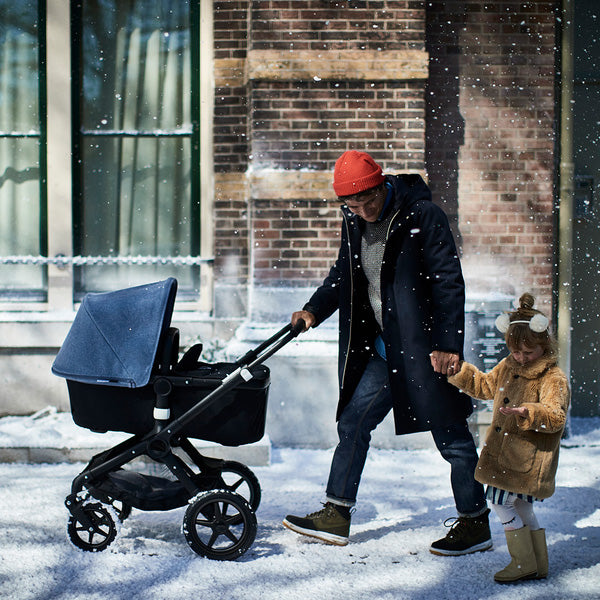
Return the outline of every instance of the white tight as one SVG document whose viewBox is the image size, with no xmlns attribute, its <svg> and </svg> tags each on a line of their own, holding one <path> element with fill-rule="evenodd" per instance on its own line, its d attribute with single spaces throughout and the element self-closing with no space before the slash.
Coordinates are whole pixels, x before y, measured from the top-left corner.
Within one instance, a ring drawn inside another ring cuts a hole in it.
<svg viewBox="0 0 600 600">
<path fill-rule="evenodd" d="M 541 529 L 533 510 L 533 504 L 517 497 L 513 497 L 505 504 L 500 505 L 495 503 L 491 505 L 495 512 L 498 516 L 505 530 L 512 530 L 519 529 L 526 525 L 532 530 Z"/>
</svg>

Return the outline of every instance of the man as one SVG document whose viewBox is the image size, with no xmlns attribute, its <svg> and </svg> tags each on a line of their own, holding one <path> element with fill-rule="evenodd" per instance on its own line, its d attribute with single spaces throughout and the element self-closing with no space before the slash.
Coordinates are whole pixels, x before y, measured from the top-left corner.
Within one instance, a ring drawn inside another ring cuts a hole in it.
<svg viewBox="0 0 600 600">
<path fill-rule="evenodd" d="M 324 281 L 301 311 L 292 314 L 292 324 L 303 318 L 306 328 L 315 327 L 339 309 L 339 377 L 340 393 L 337 413 L 339 442 L 332 459 L 324 509 L 303 517 L 288 515 L 282 523 L 289 529 L 333 544 L 347 545 L 351 518 L 372 432 L 392 409 L 397 434 L 431 431 L 438 450 L 451 466 L 451 481 L 458 517 L 446 536 L 432 544 L 430 550 L 435 554 L 456 555 L 489 549 L 492 545 L 483 488 L 473 477 L 477 458 L 476 447 L 465 420 L 472 411 L 471 400 L 447 382 L 446 375 L 457 371 L 464 343 L 464 281 L 454 241 L 445 213 L 431 201 L 431 193 L 419 175 L 383 175 L 381 167 L 365 152 L 346 151 L 335 164 L 333 189 L 342 202 L 343 225 L 338 257 Z"/>
</svg>

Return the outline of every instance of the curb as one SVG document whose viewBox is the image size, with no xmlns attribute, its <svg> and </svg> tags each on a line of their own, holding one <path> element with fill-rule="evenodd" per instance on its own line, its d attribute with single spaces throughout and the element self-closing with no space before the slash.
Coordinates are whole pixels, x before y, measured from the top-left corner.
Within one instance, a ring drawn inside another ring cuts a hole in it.
<svg viewBox="0 0 600 600">
<path fill-rule="evenodd" d="M 21 463 L 38 464 L 47 463 L 51 464 L 89 462 L 93 456 L 109 448 L 109 444 L 107 447 L 85 448 L 73 448 L 65 447 L 61 448 L 43 447 L 0 447 L 0 463 Z M 234 447 L 226 447 L 215 445 L 205 446 L 192 440 L 197 450 L 204 456 L 238 461 L 250 466 L 270 466 L 271 445 L 269 439 L 264 439 L 253 445 Z"/>
</svg>

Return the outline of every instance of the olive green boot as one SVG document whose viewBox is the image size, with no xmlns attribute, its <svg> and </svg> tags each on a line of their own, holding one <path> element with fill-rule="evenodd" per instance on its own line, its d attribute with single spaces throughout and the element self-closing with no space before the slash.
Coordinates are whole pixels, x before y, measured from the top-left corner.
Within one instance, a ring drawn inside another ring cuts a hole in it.
<svg viewBox="0 0 600 600">
<path fill-rule="evenodd" d="M 517 581 L 523 579 L 530 579 L 536 576 L 537 570 L 536 557 L 534 551 L 531 533 L 528 525 L 519 529 L 505 531 L 508 549 L 512 560 L 508 566 L 494 575 L 495 582 L 504 583 Z"/>
<path fill-rule="evenodd" d="M 532 578 L 537 579 L 542 579 L 546 577 L 548 573 L 549 564 L 548 559 L 548 553 L 545 534 L 545 529 L 531 530 L 532 543 L 537 565 L 537 574 Z"/>
<path fill-rule="evenodd" d="M 289 529 L 297 533 L 318 539 L 326 543 L 343 546 L 348 544 L 351 516 L 351 508 L 327 502 L 321 510 L 302 517 L 291 515 L 287 515 L 283 521 L 283 525 Z"/>
</svg>

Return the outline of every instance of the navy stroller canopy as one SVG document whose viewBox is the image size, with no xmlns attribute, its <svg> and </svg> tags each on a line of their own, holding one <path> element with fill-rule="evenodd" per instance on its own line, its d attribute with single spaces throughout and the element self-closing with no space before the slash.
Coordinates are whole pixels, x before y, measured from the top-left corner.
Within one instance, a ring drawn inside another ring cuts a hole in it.
<svg viewBox="0 0 600 600">
<path fill-rule="evenodd" d="M 135 388 L 148 384 L 155 361 L 160 341 L 170 326 L 177 288 L 177 279 L 169 278 L 163 281 L 105 293 L 90 293 L 84 297 L 67 336 L 52 366 L 52 373 L 66 379 L 86 383 Z"/>
</svg>

